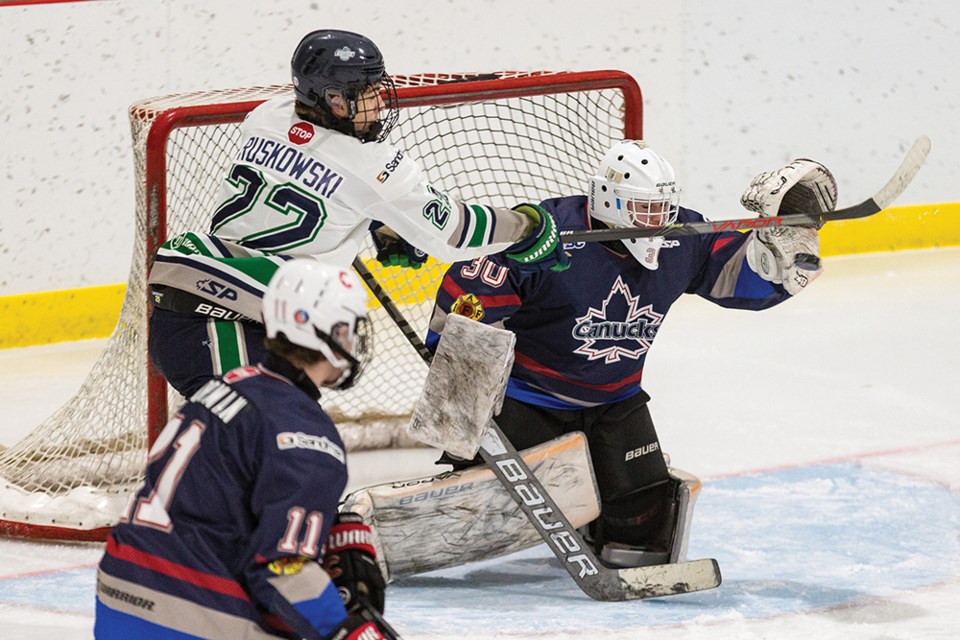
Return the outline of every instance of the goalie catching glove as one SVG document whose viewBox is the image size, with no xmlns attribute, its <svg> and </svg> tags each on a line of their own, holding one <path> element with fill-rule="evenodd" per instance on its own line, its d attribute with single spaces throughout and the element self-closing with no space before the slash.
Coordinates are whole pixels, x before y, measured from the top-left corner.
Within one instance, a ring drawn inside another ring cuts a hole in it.
<svg viewBox="0 0 960 640">
<path fill-rule="evenodd" d="M 394 231 L 380 222 L 374 221 L 369 228 L 371 237 L 377 250 L 376 260 L 384 267 L 397 266 L 405 268 L 420 269 L 428 258 L 427 254 L 396 235 Z"/>
<path fill-rule="evenodd" d="M 823 165 L 810 159 L 797 159 L 777 171 L 761 173 L 754 178 L 741 197 L 741 202 L 745 208 L 765 217 L 794 214 L 817 214 L 834 210 L 837 203 L 837 185 L 832 173 Z M 790 227 L 776 226 L 754 231 L 746 254 L 749 266 L 764 279 L 782 286 L 790 295 L 796 295 L 823 272 L 819 254 L 819 237 L 816 229 L 805 227 Z"/>
<path fill-rule="evenodd" d="M 564 250 L 555 221 L 549 212 L 537 205 L 527 203 L 514 206 L 513 210 L 530 217 L 532 229 L 525 238 L 506 249 L 506 257 L 518 263 L 521 271 L 534 272 L 549 269 L 553 271 L 563 271 L 569 268 L 569 259 Z"/>
<path fill-rule="evenodd" d="M 382 614 L 384 609 L 385 580 L 377 562 L 370 527 L 363 523 L 361 516 L 347 511 L 339 514 L 335 523 L 331 528 L 322 565 L 337 588 L 349 615 L 357 614 L 363 611 L 365 602 Z"/>
</svg>

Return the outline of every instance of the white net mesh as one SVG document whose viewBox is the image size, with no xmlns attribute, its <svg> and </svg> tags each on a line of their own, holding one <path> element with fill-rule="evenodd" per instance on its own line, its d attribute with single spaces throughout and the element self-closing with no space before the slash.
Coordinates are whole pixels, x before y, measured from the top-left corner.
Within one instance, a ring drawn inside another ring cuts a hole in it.
<svg viewBox="0 0 960 640">
<path fill-rule="evenodd" d="M 103 537 L 141 481 L 149 432 L 156 432 L 182 400 L 162 386 L 150 388 L 146 344 L 147 296 L 145 286 L 148 257 L 165 238 L 187 230 L 206 230 L 217 187 L 239 144 L 238 122 L 257 102 L 290 92 L 288 85 L 174 95 L 142 101 L 130 107 L 137 184 L 136 238 L 127 290 L 118 325 L 76 396 L 15 446 L 0 453 L 0 534 L 78 539 Z M 430 181 L 458 197 L 502 206 L 583 192 L 586 180 L 609 145 L 627 135 L 640 136 L 639 92 L 629 78 L 617 73 L 596 72 L 584 74 L 538 72 L 485 74 L 482 82 L 464 82 L 461 74 L 395 77 L 403 110 L 390 141 L 417 159 Z M 324 406 L 339 425 L 349 448 L 381 448 L 411 443 L 402 433 L 426 375 L 426 366 L 379 306 L 371 311 L 376 337 L 375 359 L 357 387 L 343 393 L 324 393 Z M 384 269 L 371 260 L 374 250 L 370 243 L 360 255 L 418 333 L 424 337 L 432 301 L 444 266 L 431 261 L 421 270 Z"/>
</svg>

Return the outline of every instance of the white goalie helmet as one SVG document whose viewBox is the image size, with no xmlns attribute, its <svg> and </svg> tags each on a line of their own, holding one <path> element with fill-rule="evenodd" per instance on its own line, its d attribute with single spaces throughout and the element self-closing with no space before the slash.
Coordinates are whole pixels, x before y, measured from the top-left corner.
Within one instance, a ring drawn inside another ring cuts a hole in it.
<svg viewBox="0 0 960 640">
<path fill-rule="evenodd" d="M 263 318 L 268 338 L 275 338 L 281 335 L 294 344 L 319 352 L 342 373 L 332 388 L 345 389 L 354 383 L 369 360 L 372 349 L 372 335 L 367 314 L 367 294 L 364 285 L 352 270 L 310 259 L 296 259 L 285 262 L 272 277 L 263 299 Z"/>
<path fill-rule="evenodd" d="M 613 145 L 605 154 L 594 176 L 589 179 L 588 210 L 590 216 L 613 227 L 658 227 L 674 223 L 678 216 L 680 188 L 677 184 L 675 171 L 669 162 L 651 149 L 643 140 L 624 140 Z M 647 268 L 654 269 L 658 268 L 658 253 L 663 244 L 663 237 L 646 239 L 624 240 L 625 246 L 637 260 Z"/>
</svg>

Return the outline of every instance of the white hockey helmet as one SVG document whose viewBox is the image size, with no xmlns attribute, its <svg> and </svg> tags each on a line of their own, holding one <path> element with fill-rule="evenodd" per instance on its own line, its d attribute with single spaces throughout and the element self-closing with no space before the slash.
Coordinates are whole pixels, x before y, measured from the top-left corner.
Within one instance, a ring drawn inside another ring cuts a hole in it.
<svg viewBox="0 0 960 640">
<path fill-rule="evenodd" d="M 301 258 L 285 262 L 272 277 L 263 299 L 263 317 L 267 335 L 271 339 L 282 335 L 291 343 L 319 352 L 334 366 L 343 373 L 331 387 L 339 389 L 348 388 L 356 381 L 370 357 L 372 349 L 372 333 L 367 315 L 367 294 L 364 285 L 352 270 L 310 259 Z"/>
<path fill-rule="evenodd" d="M 588 212 L 590 216 L 613 227 L 659 227 L 675 222 L 678 214 L 680 189 L 677 185 L 675 173 L 668 161 L 650 149 L 644 141 L 626 140 L 615 143 L 605 154 L 595 175 L 589 179 Z M 640 264 L 652 271 L 659 267 L 659 253 L 665 241 L 662 237 L 622 240 L 624 245 Z"/>
<path fill-rule="evenodd" d="M 644 141 L 624 140 L 613 145 L 604 156 L 595 175 L 590 178 L 588 209 L 590 216 L 616 227 L 659 227 L 675 222 L 678 214 L 680 189 L 677 185 L 675 172 L 669 162 L 651 149 Z"/>
</svg>

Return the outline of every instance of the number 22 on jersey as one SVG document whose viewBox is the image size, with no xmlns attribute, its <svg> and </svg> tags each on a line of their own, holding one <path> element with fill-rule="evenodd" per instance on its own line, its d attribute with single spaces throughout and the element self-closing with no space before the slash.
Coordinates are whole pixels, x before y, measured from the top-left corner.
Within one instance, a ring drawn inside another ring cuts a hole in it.
<svg viewBox="0 0 960 640">
<path fill-rule="evenodd" d="M 283 253 L 313 241 L 327 218 L 327 213 L 322 200 L 290 182 L 279 184 L 267 191 L 267 180 L 261 171 L 245 164 L 234 164 L 225 180 L 238 192 L 217 207 L 211 222 L 211 233 L 216 234 L 225 226 L 242 219 L 245 235 L 236 239 L 243 245 L 269 253 Z M 267 222 L 273 212 L 282 213 L 285 219 L 284 224 L 272 225 Z"/>
</svg>

